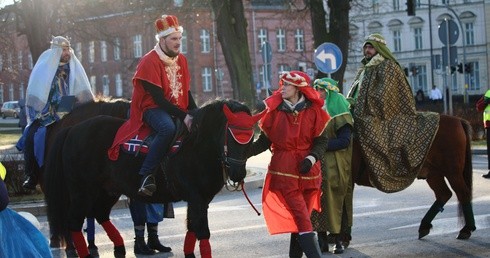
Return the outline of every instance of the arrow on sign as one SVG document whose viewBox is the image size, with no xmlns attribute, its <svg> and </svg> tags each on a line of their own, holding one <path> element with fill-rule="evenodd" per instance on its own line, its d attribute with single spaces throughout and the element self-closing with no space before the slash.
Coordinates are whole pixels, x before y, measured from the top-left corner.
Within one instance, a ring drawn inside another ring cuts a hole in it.
<svg viewBox="0 0 490 258">
<path fill-rule="evenodd" d="M 325 50 L 323 50 L 315 57 L 318 59 L 322 62 L 325 63 L 327 59 L 330 60 L 331 68 L 333 70 L 337 69 L 337 64 L 335 55 L 334 55 L 331 53 L 326 53 Z"/>
</svg>

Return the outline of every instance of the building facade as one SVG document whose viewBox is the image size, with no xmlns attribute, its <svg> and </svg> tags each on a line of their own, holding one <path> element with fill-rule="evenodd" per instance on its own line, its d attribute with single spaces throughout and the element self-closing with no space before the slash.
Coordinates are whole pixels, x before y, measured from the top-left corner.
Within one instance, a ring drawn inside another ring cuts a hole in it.
<svg viewBox="0 0 490 258">
<path fill-rule="evenodd" d="M 350 32 L 352 37 L 345 79 L 347 87 L 351 85 L 362 58 L 362 44 L 365 37 L 372 33 L 380 33 L 385 37 L 388 46 L 392 51 L 405 71 L 414 93 L 420 89 L 427 95 L 433 85 L 453 95 L 481 95 L 489 88 L 489 54 L 487 17 L 489 1 L 473 0 L 415 0 L 415 16 L 407 16 L 406 0 L 372 0 L 368 8 L 353 8 L 350 14 L 351 20 Z M 450 31 L 448 36 L 444 31 Z"/>
<path fill-rule="evenodd" d="M 169 4 L 163 6 L 154 4 L 162 1 L 146 1 L 138 8 L 126 5 L 117 1 L 110 10 L 80 11 L 72 21 L 83 33 L 69 29 L 65 36 L 70 38 L 74 52 L 82 63 L 95 93 L 99 95 L 127 98 L 131 98 L 132 90 L 132 77 L 140 58 L 156 45 L 154 21 L 163 14 L 176 15 L 184 29 L 181 51 L 187 57 L 191 76 L 191 90 L 198 105 L 215 97 L 231 98 L 233 94 L 226 64 L 213 20 L 213 13 L 207 1 L 192 1 L 174 0 Z M 268 96 L 267 89 L 276 89 L 280 73 L 289 70 L 303 70 L 313 75 L 313 39 L 309 12 L 302 1 L 297 0 L 293 6 L 286 0 L 253 0 L 244 2 L 245 15 L 248 22 L 247 30 L 253 71 L 252 77 L 259 99 Z M 23 98 L 32 66 L 32 59 L 29 53 L 26 36 L 17 36 L 13 25 L 1 33 L 8 35 L 12 39 L 0 44 L 0 66 L 4 66 L 0 71 L 0 102 Z M 262 57 L 262 45 L 269 43 L 271 57 L 267 66 Z M 76 9 L 94 7 L 98 1 L 75 2 L 79 5 Z"/>
</svg>

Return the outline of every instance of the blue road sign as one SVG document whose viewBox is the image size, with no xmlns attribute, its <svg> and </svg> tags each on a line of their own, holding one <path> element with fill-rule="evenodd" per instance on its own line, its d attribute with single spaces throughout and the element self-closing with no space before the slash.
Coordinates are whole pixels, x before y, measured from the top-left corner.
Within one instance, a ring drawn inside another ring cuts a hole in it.
<svg viewBox="0 0 490 258">
<path fill-rule="evenodd" d="M 324 73 L 332 73 L 337 71 L 340 67 L 342 63 L 342 53 L 339 47 L 332 43 L 322 43 L 315 51 L 314 56 L 314 62 L 318 69 L 319 70 Z"/>
</svg>

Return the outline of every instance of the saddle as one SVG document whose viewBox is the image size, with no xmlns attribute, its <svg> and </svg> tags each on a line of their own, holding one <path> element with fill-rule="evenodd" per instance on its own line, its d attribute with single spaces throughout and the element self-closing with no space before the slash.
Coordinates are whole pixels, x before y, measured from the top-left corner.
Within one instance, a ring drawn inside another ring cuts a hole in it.
<svg viewBox="0 0 490 258">
<path fill-rule="evenodd" d="M 122 151 L 128 154 L 134 155 L 135 157 L 141 154 L 145 155 L 149 151 L 149 147 L 155 136 L 155 132 L 151 128 L 145 124 L 136 135 L 121 145 Z M 174 155 L 179 151 L 183 141 L 182 141 L 187 132 L 182 121 L 178 119 L 173 119 L 176 126 L 176 132 L 173 137 L 170 143 L 169 147 L 167 151 L 166 157 L 170 157 Z"/>
</svg>

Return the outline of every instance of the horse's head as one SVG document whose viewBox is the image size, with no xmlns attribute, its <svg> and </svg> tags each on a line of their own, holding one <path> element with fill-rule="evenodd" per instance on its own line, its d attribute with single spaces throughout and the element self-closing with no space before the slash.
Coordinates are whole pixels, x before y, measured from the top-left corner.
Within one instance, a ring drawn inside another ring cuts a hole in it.
<svg viewBox="0 0 490 258">
<path fill-rule="evenodd" d="M 222 159 L 224 167 L 228 174 L 230 180 L 236 183 L 242 182 L 246 175 L 246 169 L 245 167 L 247 158 L 246 155 L 246 151 L 253 141 L 253 137 L 254 133 L 253 128 L 254 124 L 260 119 L 259 115 L 252 116 L 248 108 L 243 105 L 241 106 L 247 109 L 236 109 L 233 113 L 228 104 L 223 104 L 223 111 L 226 118 L 226 122 L 224 136 L 224 145 Z"/>
</svg>

